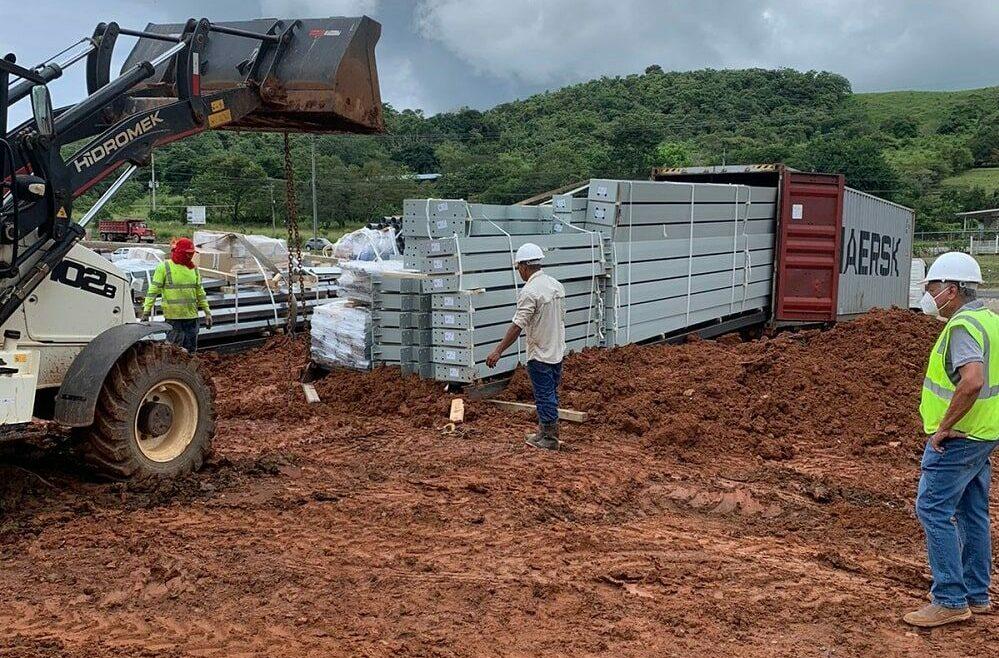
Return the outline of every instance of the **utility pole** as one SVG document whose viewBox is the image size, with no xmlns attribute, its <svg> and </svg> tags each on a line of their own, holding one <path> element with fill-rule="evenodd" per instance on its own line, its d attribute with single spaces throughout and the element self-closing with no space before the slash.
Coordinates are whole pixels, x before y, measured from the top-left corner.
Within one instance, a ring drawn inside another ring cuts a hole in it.
<svg viewBox="0 0 999 658">
<path fill-rule="evenodd" d="M 316 191 L 316 172 L 315 139 L 314 133 L 311 137 L 311 180 L 312 202 L 313 228 L 313 236 L 314 238 L 318 237 L 317 204 Z"/>
<path fill-rule="evenodd" d="M 150 183 L 151 193 L 151 211 L 155 213 L 156 211 L 156 188 L 157 186 L 155 172 L 155 156 L 153 151 L 150 155 L 151 157 L 151 179 Z"/>
<path fill-rule="evenodd" d="M 271 181 L 270 186 L 270 196 L 272 212 L 272 229 L 276 229 L 276 205 L 274 197 L 273 181 Z"/>
</svg>

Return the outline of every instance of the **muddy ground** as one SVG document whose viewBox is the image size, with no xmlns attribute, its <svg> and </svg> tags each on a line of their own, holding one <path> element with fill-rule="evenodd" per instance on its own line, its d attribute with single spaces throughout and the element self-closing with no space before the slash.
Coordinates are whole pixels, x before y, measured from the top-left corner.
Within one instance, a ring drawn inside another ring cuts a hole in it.
<svg viewBox="0 0 999 658">
<path fill-rule="evenodd" d="M 564 425 L 565 453 L 539 453 L 522 445 L 532 418 L 470 401 L 462 434 L 442 434 L 450 398 L 436 386 L 386 371 L 336 374 L 316 385 L 324 402 L 309 408 L 293 380 L 305 357 L 303 344 L 276 342 L 257 352 L 226 358 L 208 357 L 219 390 L 217 452 L 201 474 L 147 488 L 100 482 L 76 470 L 69 455 L 42 434 L 0 466 L 0 656 L 99 658 L 107 656 L 754 656 L 999 656 L 999 616 L 980 616 L 956 627 L 917 632 L 900 624 L 899 615 L 924 602 L 928 585 L 922 537 L 912 506 L 922 445 L 916 408 L 924 360 L 939 325 L 928 317 L 884 311 L 826 332 L 803 332 L 745 343 L 736 338 L 585 353 L 567 361 L 563 404 L 592 413 L 585 425 Z M 513 400 L 529 396 L 523 375 L 517 375 L 506 395 Z"/>
</svg>

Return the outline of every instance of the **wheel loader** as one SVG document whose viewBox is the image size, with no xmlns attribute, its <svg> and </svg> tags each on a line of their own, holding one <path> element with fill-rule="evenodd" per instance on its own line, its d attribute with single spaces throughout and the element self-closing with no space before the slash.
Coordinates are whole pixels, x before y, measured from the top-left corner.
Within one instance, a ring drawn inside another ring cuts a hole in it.
<svg viewBox="0 0 999 658">
<path fill-rule="evenodd" d="M 39 418 L 72 428 L 85 462 L 111 478 L 173 477 L 199 468 L 210 449 L 215 431 L 211 380 L 194 356 L 164 342 L 166 323 L 137 323 L 127 277 L 108 260 L 82 245 L 86 225 L 135 169 L 147 163 L 154 148 L 209 130 L 237 130 L 334 133 L 374 133 L 384 130 L 374 51 L 381 27 L 370 18 L 268 19 L 215 23 L 203 18 L 179 24 L 150 24 L 143 30 L 126 29 L 113 22 L 99 24 L 92 35 L 44 63 L 28 68 L 18 64 L 13 54 L 0 59 L 0 345 L 0 410 L 5 438 Z M 88 95 L 78 103 L 54 109 L 48 87 L 69 66 L 85 60 Z M 76 216 L 74 200 L 119 170 L 119 177 L 87 212 Z M 119 39 L 137 39 L 118 76 L 111 77 L 111 60 Z M 23 99 L 31 103 L 31 119 L 8 130 L 8 108 Z"/>
</svg>

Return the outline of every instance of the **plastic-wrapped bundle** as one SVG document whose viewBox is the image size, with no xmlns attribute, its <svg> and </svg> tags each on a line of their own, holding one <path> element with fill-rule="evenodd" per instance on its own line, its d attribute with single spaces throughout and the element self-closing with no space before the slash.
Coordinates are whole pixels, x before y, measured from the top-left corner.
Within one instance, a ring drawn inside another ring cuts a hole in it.
<svg viewBox="0 0 999 658">
<path fill-rule="evenodd" d="M 404 270 L 404 262 L 396 260 L 386 260 L 382 261 L 362 261 L 340 262 L 342 273 L 338 281 L 338 296 L 366 304 L 372 304 L 372 286 L 373 276 L 384 272 L 399 271 Z"/>
<path fill-rule="evenodd" d="M 115 250 L 110 256 L 110 260 L 115 263 L 122 261 L 143 261 L 157 263 L 166 258 L 166 253 L 161 249 L 146 247 L 130 247 Z"/>
<path fill-rule="evenodd" d="M 155 270 L 158 264 L 158 262 L 141 259 L 128 258 L 115 261 L 114 265 L 124 273 L 129 280 L 132 289 L 140 293 L 144 293 L 148 288 Z"/>
<path fill-rule="evenodd" d="M 399 253 L 396 246 L 396 231 L 390 227 L 378 230 L 365 227 L 342 236 L 333 247 L 333 255 L 341 260 L 376 261 L 389 258 Z"/>
<path fill-rule="evenodd" d="M 311 321 L 311 353 L 313 361 L 326 368 L 345 367 L 364 370 L 371 369 L 371 309 L 357 306 L 345 299 L 338 299 L 315 307 Z"/>
</svg>

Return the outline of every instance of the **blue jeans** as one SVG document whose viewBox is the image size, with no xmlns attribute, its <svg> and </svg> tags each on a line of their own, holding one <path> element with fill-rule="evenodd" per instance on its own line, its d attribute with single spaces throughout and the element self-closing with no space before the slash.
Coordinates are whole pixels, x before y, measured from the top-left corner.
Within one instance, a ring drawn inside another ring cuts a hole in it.
<svg viewBox="0 0 999 658">
<path fill-rule="evenodd" d="M 991 544 L 988 500 L 991 470 L 989 459 L 998 442 L 954 438 L 943 443 L 944 453 L 937 453 L 927 444 L 921 461 L 921 475 L 916 502 L 916 513 L 925 531 L 929 563 L 933 578 L 931 593 L 934 602 L 947 608 L 962 608 L 968 605 L 988 604 L 991 563 Z"/>
<path fill-rule="evenodd" d="M 167 340 L 193 354 L 197 348 L 199 329 L 199 320 L 195 318 L 193 319 L 168 319 L 171 329 L 167 333 Z"/>
<path fill-rule="evenodd" d="M 527 365 L 527 371 L 532 384 L 539 423 L 544 424 L 556 423 L 558 419 L 558 387 L 560 382 L 562 370 L 562 362 L 555 364 L 550 364 L 535 360 L 528 360 Z"/>
</svg>

